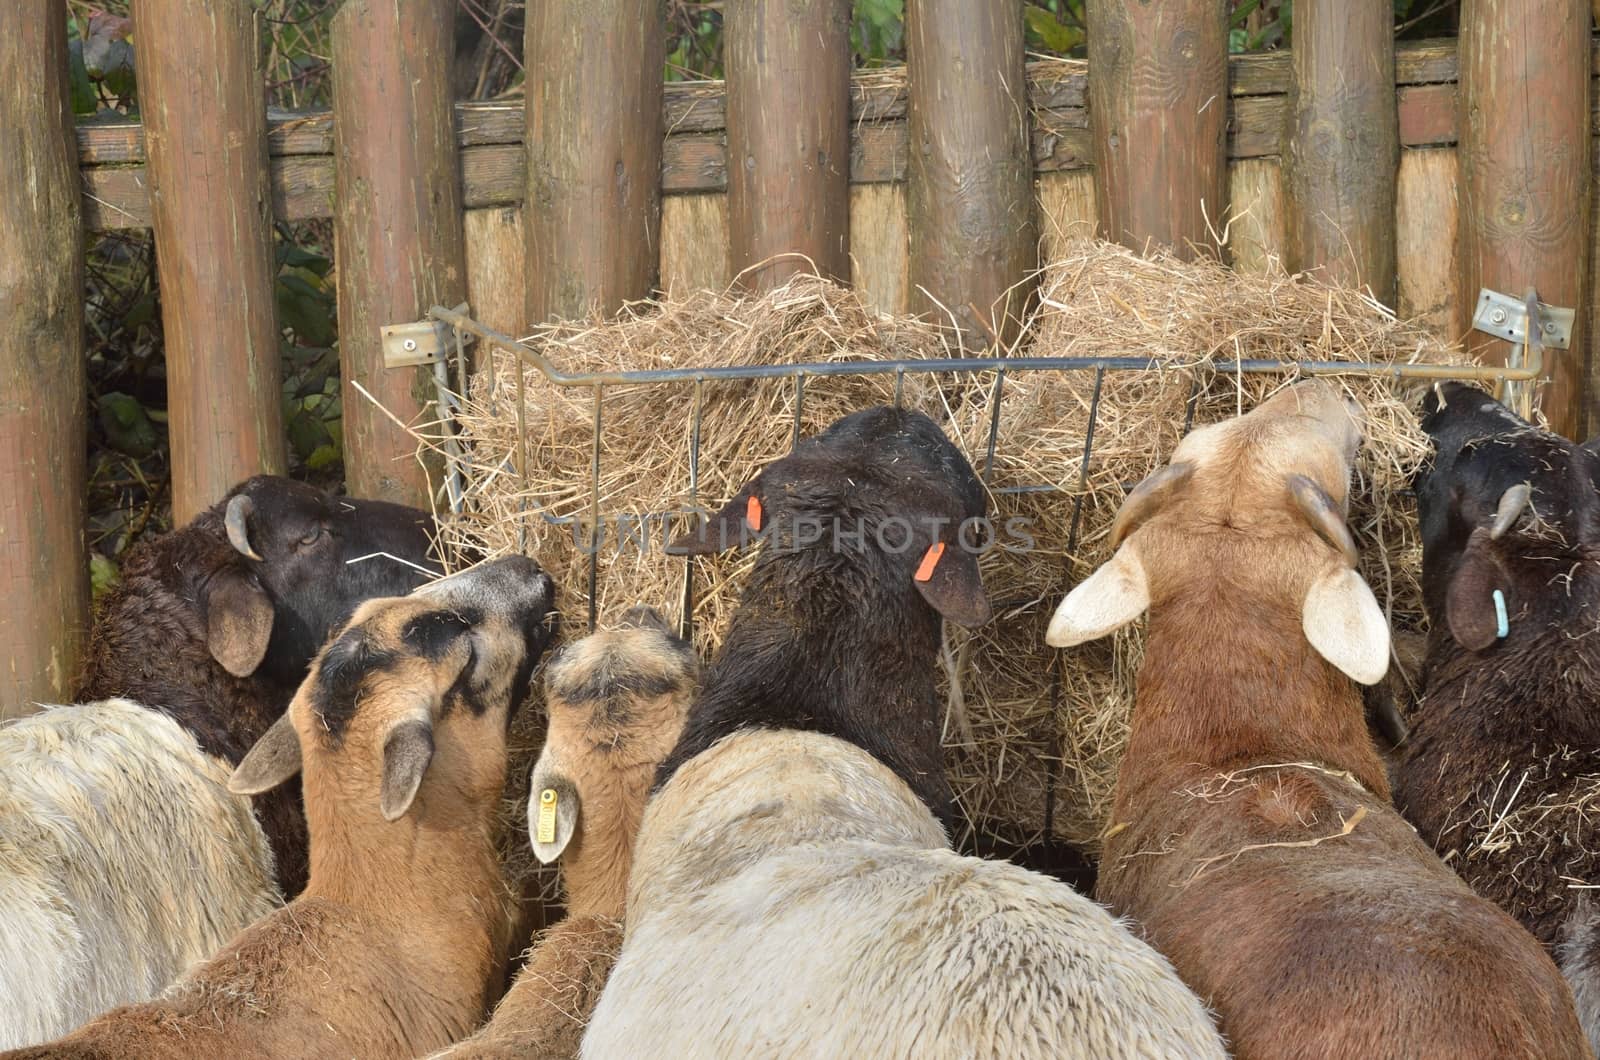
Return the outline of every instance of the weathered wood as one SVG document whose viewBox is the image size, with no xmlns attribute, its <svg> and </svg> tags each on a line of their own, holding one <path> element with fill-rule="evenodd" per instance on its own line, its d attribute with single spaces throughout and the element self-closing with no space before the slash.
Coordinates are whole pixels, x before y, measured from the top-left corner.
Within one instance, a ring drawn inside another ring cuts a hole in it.
<svg viewBox="0 0 1600 1060">
<path fill-rule="evenodd" d="M 892 184 L 863 184 L 852 188 L 850 200 L 851 268 L 850 281 L 865 305 L 883 313 L 904 314 L 909 308 L 909 240 L 906 211 L 906 188 Z"/>
<path fill-rule="evenodd" d="M 1590 173 L 1590 10 L 1582 0 L 1464 0 L 1461 13 L 1459 119 L 1460 143 L 1459 306 L 1461 326 L 1465 333 L 1480 286 L 1519 295 L 1531 285 L 1548 304 L 1578 307 L 1586 293 Z M 1540 403 L 1555 430 L 1569 433 L 1578 427 L 1583 396 L 1583 321 L 1582 316 L 1570 351 L 1545 351 L 1551 379 Z M 1470 346 L 1498 362 L 1510 355 L 1508 343 L 1473 332 Z"/>
<path fill-rule="evenodd" d="M 1285 244 L 1284 185 L 1281 168 L 1276 160 L 1255 158 L 1236 161 L 1229 166 L 1230 217 L 1228 228 L 1228 248 L 1230 263 L 1240 273 L 1260 275 L 1269 270 L 1271 258 L 1282 258 Z"/>
<path fill-rule="evenodd" d="M 681 296 L 700 290 L 723 292 L 731 282 L 729 266 L 729 212 L 727 196 L 719 192 L 666 196 L 662 203 L 660 279 L 662 289 L 670 295 Z"/>
<path fill-rule="evenodd" d="M 452 0 L 413 0 L 403 5 L 374 0 L 346 0 L 332 24 L 332 51 L 336 186 L 335 229 L 346 481 L 352 494 L 429 507 L 430 475 L 417 456 L 417 441 L 394 421 L 421 423 L 432 417 L 433 385 L 429 367 L 385 370 L 379 331 L 382 325 L 419 320 L 432 304 L 454 305 L 466 299 L 467 281 L 460 187 L 450 90 Z M 357 383 L 381 403 L 382 409 L 356 390 Z"/>
<path fill-rule="evenodd" d="M 1155 5 L 1135 0 L 1098 0 L 1088 22 L 1088 48 L 1094 75 L 1090 83 L 1097 202 L 1102 236 L 1139 250 L 1152 243 L 1171 247 L 1182 256 L 1217 252 L 1216 238 L 1226 217 L 1226 142 L 1228 77 L 1226 0 L 1169 0 Z"/>
<path fill-rule="evenodd" d="M 527 319 L 531 322 L 615 312 L 625 300 L 649 296 L 656 284 L 659 257 L 664 29 L 658 0 L 545 0 L 529 7 L 525 35 L 528 162 L 526 228 Z"/>
<path fill-rule="evenodd" d="M 1401 317 L 1420 320 L 1440 337 L 1450 341 L 1460 337 L 1460 317 L 1458 312 L 1456 258 L 1458 227 L 1457 189 L 1458 169 L 1456 151 L 1436 148 L 1402 151 L 1398 175 L 1396 215 L 1397 311 Z"/>
<path fill-rule="evenodd" d="M 1287 214 L 1285 264 L 1292 271 L 1317 270 L 1318 279 L 1349 286 L 1366 285 L 1379 300 L 1392 306 L 1395 293 L 1395 188 L 1399 149 L 1394 62 L 1394 11 L 1392 0 L 1303 0 L 1295 7 L 1295 34 L 1283 156 Z"/>
<path fill-rule="evenodd" d="M 511 335 L 520 335 L 526 332 L 524 267 L 525 239 L 520 207 L 492 207 L 480 209 L 467 209 L 464 213 L 464 226 L 467 298 L 474 318 L 489 327 Z M 474 357 L 483 354 L 481 342 Z"/>
<path fill-rule="evenodd" d="M 261 40 L 257 16 L 247 0 L 135 0 L 132 11 L 136 40 L 135 59 L 143 118 L 165 349 L 174 519 L 181 524 L 222 498 L 233 485 L 255 473 L 282 473 L 287 465 L 283 424 L 279 338 L 276 315 Z"/>
<path fill-rule="evenodd" d="M 849 221 L 851 60 L 849 0 L 743 0 L 726 8 L 724 46 L 727 87 L 728 155 L 737 163 L 729 169 L 730 266 L 741 284 L 755 290 L 769 290 L 802 271 L 842 280 L 849 277 Z"/>
<path fill-rule="evenodd" d="M 21 716 L 39 703 L 64 702 L 71 691 L 89 626 L 89 596 L 84 536 L 86 467 L 83 239 L 75 185 L 71 111 L 67 81 L 66 6 L 59 0 L 17 0 L 0 41 L 0 134 L 0 254 L 0 593 L 0 640 L 7 658 L 0 672 L 0 718 Z"/>
<path fill-rule="evenodd" d="M 1094 237 L 1097 224 L 1097 215 L 1093 177 L 1087 169 L 1074 171 L 1041 174 L 1036 181 L 1036 195 L 1041 235 L 1041 259 L 1046 264 L 1059 260 L 1065 255 L 1067 245 L 1070 241 Z"/>
<path fill-rule="evenodd" d="M 911 312 L 957 322 L 969 347 L 982 348 L 992 333 L 1004 340 L 1015 331 L 1030 293 L 1037 252 L 1020 0 L 1000 0 L 974 5 L 965 0 L 911 0 L 906 11 L 907 74 L 909 79 L 907 205 L 910 254 Z"/>
<path fill-rule="evenodd" d="M 661 188 L 663 195 L 696 194 L 726 190 L 725 104 L 721 81 L 666 84 Z M 142 130 L 136 123 L 80 125 L 78 139 L 83 172 L 85 225 L 92 230 L 149 227 Z M 521 103 L 456 103 L 465 205 L 471 208 L 521 204 L 525 190 L 526 160 L 522 144 L 524 117 Z M 1088 125 L 1086 64 L 1075 60 L 1046 60 L 1028 64 L 1030 137 L 1036 174 L 1080 170 L 1092 164 L 1092 145 Z M 333 216 L 332 120 L 326 112 L 269 120 L 273 199 L 277 216 L 287 221 Z M 851 183 L 903 182 L 906 176 L 906 81 L 903 67 L 857 73 L 852 82 Z M 1404 45 L 1395 52 L 1400 142 L 1407 147 L 1451 145 L 1457 138 L 1454 40 Z M 1228 158 L 1273 158 L 1281 152 L 1290 62 L 1287 52 L 1234 57 Z"/>
</svg>

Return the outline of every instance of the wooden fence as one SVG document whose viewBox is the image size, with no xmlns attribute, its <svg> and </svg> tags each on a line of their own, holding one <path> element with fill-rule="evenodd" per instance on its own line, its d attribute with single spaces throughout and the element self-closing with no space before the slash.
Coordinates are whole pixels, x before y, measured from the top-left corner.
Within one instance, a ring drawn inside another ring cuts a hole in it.
<svg viewBox="0 0 1600 1060">
<path fill-rule="evenodd" d="M 660 83 L 664 34 L 655 0 L 549 0 L 529 7 L 525 102 L 450 104 L 447 27 L 454 0 L 346 0 L 333 28 L 334 112 L 265 117 L 254 25 L 247 0 L 134 0 L 133 14 L 144 124 L 66 124 L 63 33 L 0 34 L 0 54 L 49 84 L 42 97 L 18 71 L 0 91 L 0 138 L 27 148 L 0 160 L 0 377 L 9 383 L 0 418 L 0 579 L 41 605 L 0 614 L 11 663 L 0 681 L 0 714 L 65 692 L 86 620 L 80 537 L 82 441 L 81 306 L 60 306 L 60 292 L 81 290 L 80 230 L 155 229 L 167 346 L 175 519 L 188 518 L 244 473 L 283 466 L 268 226 L 276 219 L 335 218 L 347 476 L 353 492 L 421 501 L 410 441 L 351 387 L 359 381 L 399 415 L 426 414 L 427 377 L 380 372 L 376 328 L 466 298 L 486 324 L 514 333 L 534 320 L 612 309 L 651 291 L 779 283 L 802 260 L 853 283 L 882 310 L 951 312 L 977 353 L 1020 306 L 1032 270 L 1065 238 L 1098 232 L 1137 247 L 1159 241 L 1259 271 L 1270 257 L 1356 283 L 1453 337 L 1465 334 L 1479 286 L 1519 293 L 1533 284 L 1549 304 L 1588 308 L 1594 80 L 1600 61 L 1584 0 L 1462 0 L 1462 39 L 1394 46 L 1390 0 L 1299 0 L 1294 51 L 1227 57 L 1225 0 L 1090 0 L 1090 60 L 1025 61 L 1017 0 L 907 0 L 907 67 L 849 74 L 848 0 L 738 0 L 725 6 L 728 83 Z M 1555 356 L 1544 409 L 1561 430 L 1583 426 L 1586 311 L 1569 352 Z M 64 0 L 17 0 L 21 25 L 64 25 Z M 66 454 L 43 467 L 30 454 L 46 435 Z M 82 195 L 63 196 L 76 158 Z"/>
</svg>

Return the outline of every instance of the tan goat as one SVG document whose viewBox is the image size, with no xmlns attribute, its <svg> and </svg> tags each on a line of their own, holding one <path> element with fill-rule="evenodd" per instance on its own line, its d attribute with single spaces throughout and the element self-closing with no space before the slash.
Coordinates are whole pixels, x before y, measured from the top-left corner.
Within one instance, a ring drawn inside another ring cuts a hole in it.
<svg viewBox="0 0 1600 1060">
<path fill-rule="evenodd" d="M 264 791 L 302 771 L 311 843 L 310 880 L 301 897 L 249 926 L 211 960 L 189 972 L 159 1001 L 115 1009 L 53 1044 L 24 1050 L 12 1056 L 101 1058 L 414 1057 L 466 1035 L 483 1016 L 503 960 L 507 934 L 505 887 L 493 846 L 492 822 L 506 767 L 506 727 L 548 637 L 545 619 L 552 606 L 552 581 L 530 561 L 516 556 L 433 584 L 405 598 L 368 601 L 322 654 L 285 715 L 239 764 L 231 786 L 241 794 Z"/>
<path fill-rule="evenodd" d="M 1589 1055 L 1565 982 L 1532 937 L 1491 903 L 1478 898 L 1436 858 L 1392 808 L 1386 775 L 1364 725 L 1361 699 L 1349 678 L 1372 684 L 1384 674 L 1390 640 L 1383 614 L 1354 567 L 1357 553 L 1343 517 L 1352 460 L 1360 440 L 1359 413 L 1324 382 L 1284 390 L 1244 417 L 1194 431 L 1178 445 L 1172 463 L 1130 494 L 1113 529 L 1114 558 L 1067 596 L 1050 625 L 1048 642 L 1063 647 L 1103 636 L 1150 612 L 1129 746 L 1120 771 L 1096 895 L 1133 919 L 1220 1017 L 1220 1027 L 1239 1057 L 1581 1057 Z"/>
<path fill-rule="evenodd" d="M 642 606 L 631 611 L 623 629 L 599 632 L 560 650 L 545 668 L 549 725 L 546 743 L 532 774 L 529 821 L 533 849 L 544 864 L 560 858 L 569 914 L 540 937 L 519 977 L 482 1031 L 443 1054 L 453 1060 L 487 1060 L 504 1057 L 576 1058 L 586 1024 L 621 947 L 626 889 L 639 825 L 657 768 L 677 742 L 697 680 L 697 660 L 689 644 L 671 635 L 655 610 Z"/>
</svg>

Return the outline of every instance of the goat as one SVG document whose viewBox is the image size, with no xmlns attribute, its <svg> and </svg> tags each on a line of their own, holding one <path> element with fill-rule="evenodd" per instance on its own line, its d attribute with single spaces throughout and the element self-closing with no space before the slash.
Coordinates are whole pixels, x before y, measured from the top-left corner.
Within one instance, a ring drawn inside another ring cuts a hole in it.
<svg viewBox="0 0 1600 1060">
<path fill-rule="evenodd" d="M 550 723 L 546 742 L 533 772 L 528 829 L 535 853 L 545 865 L 561 858 L 568 916 L 541 935 L 519 977 L 485 1028 L 440 1056 L 463 1060 L 535 1056 L 550 1060 L 578 1057 L 581 1036 L 622 943 L 622 919 L 633 844 L 654 773 L 679 736 L 699 666 L 690 645 L 672 635 L 654 609 L 642 607 L 630 611 L 621 630 L 598 632 L 557 652 L 546 665 L 546 694 Z"/>
<path fill-rule="evenodd" d="M 1350 679 L 1369 685 L 1383 678 L 1390 638 L 1382 610 L 1355 568 L 1357 552 L 1344 518 L 1352 462 L 1361 438 L 1360 411 L 1324 382 L 1287 387 L 1243 417 L 1195 430 L 1176 447 L 1170 464 L 1129 493 L 1111 532 L 1115 556 L 1066 596 L 1049 625 L 1048 643 L 1065 647 L 1109 634 L 1149 611 L 1148 628 L 1128 746 L 1121 764 L 1096 892 L 1114 910 L 1135 919 L 1191 986 L 1219 1013 L 1221 1029 L 1239 1057 L 1579 1057 L 1589 1055 L 1564 981 L 1535 941 L 1493 904 L 1477 897 L 1429 851 L 1391 806 L 1386 775 L 1365 725 L 1362 701 Z"/>
<path fill-rule="evenodd" d="M 1101 909 L 1063 884 L 1009 864 L 956 855 L 934 811 L 946 803 L 933 680 L 943 617 L 974 626 L 990 617 L 974 554 L 961 546 L 964 523 L 984 517 L 984 493 L 966 460 L 929 418 L 884 406 L 847 416 L 759 473 L 711 523 L 712 534 L 674 542 L 681 551 L 706 552 L 756 531 L 768 536 L 678 746 L 663 765 L 636 843 L 622 950 L 581 1044 L 583 1057 L 681 1055 L 1221 1057 L 1222 1045 L 1205 1011 L 1162 958 Z"/>
<path fill-rule="evenodd" d="M 416 565 L 426 564 L 431 519 L 421 511 L 375 502 L 333 498 L 302 484 L 264 476 L 250 479 L 186 527 L 132 549 L 120 582 L 102 602 L 79 692 L 100 702 L 47 709 L 0 730 L 0 764 L 6 779 L 0 802 L 0 895 L 5 895 L 0 941 L 0 1048 L 48 1040 L 115 1005 L 150 999 L 188 967 L 206 957 L 304 881 L 305 829 L 298 796 L 266 798 L 255 807 L 224 789 L 228 772 L 284 709 L 314 652 L 364 598 L 406 592 L 422 579 L 418 570 L 389 558 L 354 564 L 346 561 L 380 550 Z"/>
<path fill-rule="evenodd" d="M 1558 960 L 1572 987 L 1590 1043 L 1600 1050 L 1600 922 L 1581 887 L 1600 883 L 1600 849 L 1595 848 L 1593 817 L 1600 804 L 1600 644 L 1592 636 L 1600 619 L 1600 569 L 1594 563 L 1600 543 L 1600 439 L 1581 446 L 1532 426 L 1476 388 L 1447 382 L 1425 398 L 1423 426 L 1435 443 L 1435 457 L 1416 483 L 1423 548 L 1423 589 L 1431 624 L 1422 703 L 1404 751 L 1396 788 L 1396 803 L 1421 834 L 1479 894 L 1495 901 L 1528 928 Z"/>
<path fill-rule="evenodd" d="M 462 1038 L 482 1018 L 501 965 L 509 918 L 492 833 L 495 807 L 505 781 L 507 724 L 528 691 L 532 669 L 546 642 L 554 586 L 531 560 L 512 556 L 435 583 L 405 598 L 373 600 L 360 607 L 345 630 L 323 652 L 286 713 L 245 756 L 229 782 L 237 793 L 263 792 L 301 772 L 311 838 L 310 879 L 301 897 L 250 925 L 220 952 L 177 982 L 160 1000 L 114 1009 L 53 1044 L 9 1054 L 12 1058 L 162 1058 L 310 1056 L 412 1057 Z"/>
</svg>

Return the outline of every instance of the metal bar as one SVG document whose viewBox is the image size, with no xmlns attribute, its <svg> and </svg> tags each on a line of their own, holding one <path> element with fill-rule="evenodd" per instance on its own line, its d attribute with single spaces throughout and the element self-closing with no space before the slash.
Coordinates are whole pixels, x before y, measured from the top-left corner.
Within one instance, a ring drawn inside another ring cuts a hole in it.
<svg viewBox="0 0 1600 1060">
<path fill-rule="evenodd" d="M 699 464 L 703 403 L 704 382 L 697 380 L 694 385 L 689 460 L 689 498 L 691 510 L 698 505 Z M 693 588 L 694 566 L 693 561 L 686 559 L 682 594 L 682 612 L 680 622 L 680 635 L 692 644 L 694 630 L 694 597 Z"/>
<path fill-rule="evenodd" d="M 803 407 L 804 399 L 805 373 L 794 374 L 795 384 L 795 403 L 793 427 L 792 448 L 798 446 L 801 436 Z"/>
<path fill-rule="evenodd" d="M 461 326 L 482 340 L 503 347 L 537 369 L 550 382 L 559 386 L 582 386 L 654 383 L 676 381 L 798 378 L 803 376 L 866 375 L 913 372 L 961 374 L 995 370 L 994 358 L 983 357 L 804 363 L 800 364 L 693 367 L 622 372 L 564 373 L 537 351 L 452 310 L 436 306 L 428 311 L 433 318 Z M 1541 353 L 1521 368 L 1475 365 L 1397 364 L 1325 361 L 1284 362 L 1258 359 L 1207 362 L 1201 365 L 1219 373 L 1265 374 L 1297 371 L 1305 375 L 1353 375 L 1408 379 L 1455 379 L 1481 382 L 1526 381 L 1540 378 L 1545 370 Z M 1135 357 L 1084 358 L 1031 356 L 1006 358 L 1008 371 L 1059 371 L 1144 370 L 1173 367 L 1156 359 Z"/>
<path fill-rule="evenodd" d="M 591 529 L 588 580 L 588 628 L 591 633 L 597 628 L 597 613 L 598 557 L 603 539 L 603 527 L 601 522 L 600 499 L 601 437 L 603 384 L 595 384 L 593 394 L 593 429 L 591 475 Z"/>
<path fill-rule="evenodd" d="M 1185 419 L 1182 434 L 1186 435 L 1192 430 L 1194 420 L 1201 391 L 1200 378 L 1197 376 L 1191 380 L 1190 394 L 1186 402 Z"/>
<path fill-rule="evenodd" d="M 997 369 L 994 386 L 990 397 L 991 411 L 988 440 L 982 478 L 984 485 L 989 486 L 992 473 L 997 444 L 997 438 L 1006 368 L 1003 366 Z"/>
<path fill-rule="evenodd" d="M 904 377 L 904 369 L 899 369 L 896 373 L 894 395 L 894 405 L 897 409 L 903 407 Z"/>
<path fill-rule="evenodd" d="M 528 535 L 525 504 L 528 490 L 528 466 L 529 462 L 526 420 L 526 370 L 521 363 L 513 362 L 516 373 L 516 419 L 518 439 L 518 465 L 517 470 L 521 487 L 519 491 L 518 551 L 524 555 L 528 555 Z M 491 348 L 498 343 L 491 343 Z"/>
</svg>

